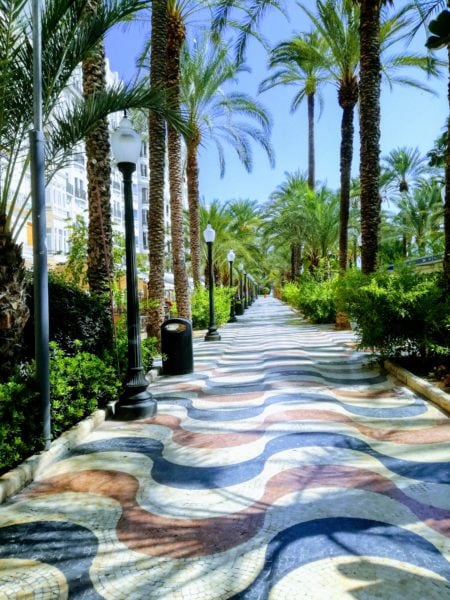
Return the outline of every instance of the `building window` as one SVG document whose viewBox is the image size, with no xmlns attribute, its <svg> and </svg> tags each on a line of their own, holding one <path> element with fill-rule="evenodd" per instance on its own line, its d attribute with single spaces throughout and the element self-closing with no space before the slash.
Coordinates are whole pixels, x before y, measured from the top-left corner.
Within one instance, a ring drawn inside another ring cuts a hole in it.
<svg viewBox="0 0 450 600">
<path fill-rule="evenodd" d="M 141 189 L 141 200 L 142 204 L 148 204 L 149 202 L 148 192 L 148 188 L 144 187 L 142 188 Z"/>
<path fill-rule="evenodd" d="M 140 172 L 142 177 L 148 177 L 148 169 L 146 164 L 142 162 L 141 161 L 140 168 Z"/>
<path fill-rule="evenodd" d="M 145 231 L 142 232 L 143 238 L 143 247 L 144 249 L 148 249 L 148 233 Z"/>
</svg>

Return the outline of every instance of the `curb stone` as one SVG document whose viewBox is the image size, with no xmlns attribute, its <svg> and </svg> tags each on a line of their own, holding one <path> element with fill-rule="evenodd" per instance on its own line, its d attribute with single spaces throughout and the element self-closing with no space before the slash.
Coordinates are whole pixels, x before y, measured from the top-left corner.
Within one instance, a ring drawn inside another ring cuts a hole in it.
<svg viewBox="0 0 450 600">
<path fill-rule="evenodd" d="M 384 360 L 384 368 L 402 382 L 415 391 L 419 393 L 442 409 L 448 414 L 450 413 L 450 395 L 427 381 L 418 377 L 402 367 L 399 366 L 389 360 Z"/>
<path fill-rule="evenodd" d="M 16 467 L 0 476 L 0 504 L 4 503 L 8 498 L 36 479 L 45 468 L 61 459 L 65 455 L 74 447 L 83 441 L 83 439 L 110 416 L 113 411 L 114 401 L 105 409 L 99 409 L 95 411 L 90 415 L 65 432 L 59 437 L 52 441 L 49 449 L 33 455 L 26 459 Z M 150 382 L 154 382 L 159 375 L 160 369 L 156 364 L 146 375 Z"/>
</svg>

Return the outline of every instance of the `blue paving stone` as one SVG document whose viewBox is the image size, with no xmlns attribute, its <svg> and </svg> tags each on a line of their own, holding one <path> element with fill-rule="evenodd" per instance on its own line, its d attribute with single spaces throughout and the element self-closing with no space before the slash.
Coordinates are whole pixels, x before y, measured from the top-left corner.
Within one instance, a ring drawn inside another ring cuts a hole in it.
<svg viewBox="0 0 450 600">
<path fill-rule="evenodd" d="M 98 541 L 95 535 L 88 529 L 69 522 L 59 521 L 34 521 L 0 528 L 0 558 L 12 558 L 33 560 L 48 564 L 60 570 L 64 574 L 69 590 L 69 598 L 75 600 L 98 600 L 102 598 L 93 587 L 89 575 L 89 570 L 98 549 Z"/>
<path fill-rule="evenodd" d="M 276 535 L 268 546 L 263 569 L 251 585 L 229 600 L 263 600 L 269 597 L 270 590 L 275 584 L 292 571 L 304 565 L 321 559 L 343 556 L 374 556 L 382 558 L 393 559 L 427 569 L 440 575 L 450 581 L 450 565 L 433 545 L 420 536 L 398 527 L 371 520 L 352 518 L 324 518 L 292 526 Z"/>
</svg>

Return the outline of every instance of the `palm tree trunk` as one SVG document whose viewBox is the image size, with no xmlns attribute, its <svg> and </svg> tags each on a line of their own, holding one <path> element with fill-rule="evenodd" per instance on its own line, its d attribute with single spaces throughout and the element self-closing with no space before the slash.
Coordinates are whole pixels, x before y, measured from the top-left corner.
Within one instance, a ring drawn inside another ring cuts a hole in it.
<svg viewBox="0 0 450 600">
<path fill-rule="evenodd" d="M 149 149 L 149 163 L 150 177 L 148 226 L 149 234 L 149 254 L 150 266 L 148 290 L 149 299 L 155 301 L 153 306 L 148 310 L 147 335 L 160 339 L 160 328 L 164 319 L 164 259 L 165 243 L 164 220 L 164 201 L 165 155 L 166 146 L 165 137 L 165 122 L 163 118 L 150 112 L 149 121 L 149 131 L 151 143 Z M 150 85 L 156 88 L 163 88 L 166 83 L 166 54 L 167 32 L 167 0 L 152 0 L 152 21 Z"/>
<path fill-rule="evenodd" d="M 168 133 L 169 181 L 170 193 L 172 250 L 175 292 L 178 316 L 191 320 L 191 311 L 189 286 L 185 263 L 184 250 L 182 190 L 181 159 L 181 138 L 177 131 L 169 126 Z M 180 107 L 180 94 L 179 90 L 180 82 L 180 50 L 184 37 L 181 33 L 184 29 L 180 25 L 179 19 L 170 16 L 168 24 L 167 71 L 167 76 L 170 93 L 170 103 L 173 109 L 179 111 Z"/>
<path fill-rule="evenodd" d="M 109 130 L 107 118 L 99 122 L 97 128 L 85 140 L 87 167 L 89 225 L 88 229 L 87 268 L 87 274 L 90 291 L 96 294 L 103 295 L 109 292 L 112 269 L 112 236 L 110 186 L 111 175 Z M 93 54 L 84 61 L 82 66 L 83 78 L 83 93 L 86 98 L 105 91 L 106 85 L 105 52 L 102 42 Z M 90 4 L 89 10 L 93 12 L 97 10 L 101 0 L 93 0 Z"/>
<path fill-rule="evenodd" d="M 14 243 L 6 224 L 6 216 L 1 213 L 0 218 L 0 342 L 0 382 L 6 381 L 17 364 L 18 353 L 21 347 L 23 339 L 23 331 L 29 316 L 29 310 L 27 305 L 24 281 L 25 275 L 25 268 L 20 246 Z"/>
<path fill-rule="evenodd" d="M 200 285 L 201 259 L 200 228 L 199 193 L 199 178 L 198 155 L 198 148 L 199 142 L 189 142 L 187 150 L 187 180 L 188 192 L 189 214 L 190 245 L 192 273 L 194 286 Z"/>
<path fill-rule="evenodd" d="M 367 274 L 375 271 L 377 258 L 381 201 L 379 191 L 380 166 L 379 162 L 380 150 L 380 44 L 379 40 L 380 2 L 372 0 L 360 0 L 360 141 L 361 228 L 362 242 L 362 272 Z"/>
<path fill-rule="evenodd" d="M 340 220 L 339 243 L 339 264 L 340 272 L 343 273 L 347 270 L 348 254 L 348 228 L 350 197 L 351 169 L 353 153 L 353 147 L 354 127 L 353 123 L 354 111 L 354 105 L 343 108 L 341 127 L 340 169 Z"/>
<path fill-rule="evenodd" d="M 307 96 L 308 122 L 308 186 L 312 191 L 315 186 L 315 112 L 315 94 L 313 93 Z"/>
<path fill-rule="evenodd" d="M 450 293 L 450 118 L 449 116 L 447 126 L 447 145 L 445 161 L 445 192 L 444 215 L 444 261 L 443 266 L 444 286 L 447 293 Z M 449 71 L 448 94 L 449 110 L 450 108 L 450 68 Z M 450 59 L 450 45 L 448 51 L 449 61 Z"/>
</svg>

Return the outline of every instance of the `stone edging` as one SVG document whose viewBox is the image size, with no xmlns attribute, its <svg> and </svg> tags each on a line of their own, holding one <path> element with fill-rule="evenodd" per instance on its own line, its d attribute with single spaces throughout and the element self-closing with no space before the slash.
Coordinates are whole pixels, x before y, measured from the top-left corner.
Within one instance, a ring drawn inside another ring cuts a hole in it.
<svg viewBox="0 0 450 600">
<path fill-rule="evenodd" d="M 17 492 L 33 480 L 48 466 L 59 459 L 76 445 L 96 427 L 102 423 L 106 418 L 107 410 L 96 410 L 94 413 L 64 433 L 52 442 L 49 449 L 38 454 L 31 456 L 15 468 L 0 477 L 0 503 L 4 502 L 7 498 Z"/>
<path fill-rule="evenodd" d="M 403 368 L 388 360 L 384 360 L 384 366 L 387 371 L 396 377 L 402 382 L 415 391 L 421 394 L 445 411 L 446 413 L 450 413 L 450 395 L 432 384 L 423 379 L 422 379 Z"/>
<path fill-rule="evenodd" d="M 112 406 L 108 406 L 108 408 L 96 410 L 89 416 L 74 426 L 52 442 L 49 449 L 29 457 L 15 468 L 3 474 L 0 478 L 0 504 L 6 501 L 7 498 L 16 493 L 39 476 L 42 471 L 51 464 L 58 461 L 98 426 L 103 423 L 112 410 Z M 152 382 L 159 376 L 159 368 L 156 364 L 155 367 L 147 374 L 147 378 Z"/>
</svg>

